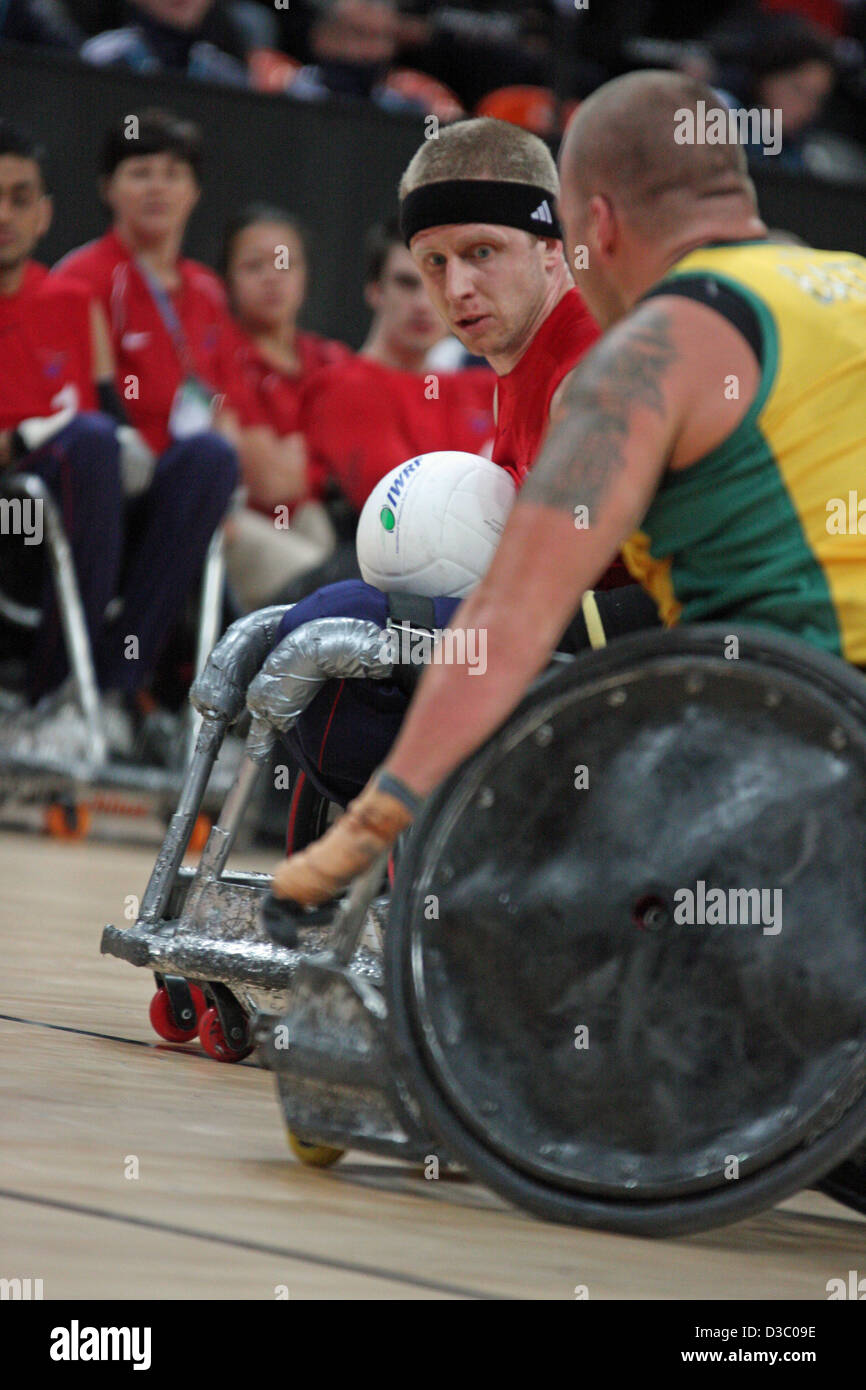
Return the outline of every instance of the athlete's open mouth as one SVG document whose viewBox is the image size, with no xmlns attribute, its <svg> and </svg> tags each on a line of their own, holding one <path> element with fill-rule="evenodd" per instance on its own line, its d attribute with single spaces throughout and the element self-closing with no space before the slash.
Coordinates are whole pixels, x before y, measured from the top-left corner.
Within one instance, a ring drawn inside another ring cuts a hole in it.
<svg viewBox="0 0 866 1390">
<path fill-rule="evenodd" d="M 468 316 L 458 321 L 457 325 L 460 329 L 469 330 L 478 326 L 488 320 L 490 315 L 482 314 L 474 316 Z"/>
</svg>

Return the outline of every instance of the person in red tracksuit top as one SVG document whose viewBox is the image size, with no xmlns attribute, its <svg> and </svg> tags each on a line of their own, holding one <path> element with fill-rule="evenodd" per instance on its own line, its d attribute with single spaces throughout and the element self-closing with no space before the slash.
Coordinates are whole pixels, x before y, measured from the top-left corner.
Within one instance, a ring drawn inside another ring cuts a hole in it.
<svg viewBox="0 0 866 1390">
<path fill-rule="evenodd" d="M 197 128 L 162 111 L 146 111 L 123 119 L 108 130 L 103 148 L 101 194 L 113 213 L 113 226 L 104 236 L 69 253 L 52 271 L 53 283 L 83 285 L 105 312 L 114 353 L 116 398 L 149 458 L 149 475 L 142 478 L 130 506 L 129 531 L 147 540 L 137 548 L 131 575 L 129 597 L 121 617 L 124 632 L 138 635 L 148 660 L 127 663 L 129 689 L 146 690 L 159 648 L 171 631 L 198 576 L 213 533 L 225 515 L 238 480 L 238 459 L 221 414 L 230 381 L 231 322 L 222 285 L 214 272 L 180 255 L 187 222 L 198 200 L 201 141 Z"/>
<path fill-rule="evenodd" d="M 200 195 L 201 138 L 197 128 L 158 110 L 130 118 L 108 131 L 103 147 L 101 193 L 113 215 L 113 225 L 105 235 L 70 252 L 52 269 L 55 277 L 84 284 L 103 307 L 109 323 L 116 363 L 117 388 L 130 419 L 157 457 L 181 443 L 188 454 L 190 441 L 208 433 L 227 450 L 215 428 L 231 374 L 232 324 L 222 283 L 214 272 L 180 254 L 186 227 Z M 125 121 L 138 122 L 128 136 Z"/>
<path fill-rule="evenodd" d="M 236 595 L 245 608 L 265 607 L 290 581 L 323 563 L 333 551 L 337 538 L 322 501 L 319 475 L 310 466 L 305 435 L 301 427 L 301 403 L 307 385 L 321 371 L 353 357 L 347 345 L 298 328 L 298 319 L 307 291 L 308 259 L 305 233 L 292 215 L 266 204 L 251 204 L 231 219 L 225 231 L 220 265 L 235 323 L 227 401 L 236 427 L 234 438 L 248 495 L 246 506 L 234 514 L 227 528 L 227 561 L 229 578 Z"/>
<path fill-rule="evenodd" d="M 52 275 L 30 257 L 51 220 L 52 205 L 43 174 L 43 153 L 25 132 L 0 120 L 0 470 L 39 475 L 56 504 L 71 552 L 112 752 L 131 753 L 136 697 L 156 664 L 171 618 L 195 577 L 198 559 L 230 493 L 230 468 L 223 469 L 226 491 L 220 496 L 220 470 L 207 480 L 207 497 L 198 496 L 195 485 L 180 494 L 173 486 L 170 467 L 154 469 L 152 452 L 129 422 L 116 390 L 109 331 L 104 310 L 85 283 Z M 11 712 L 0 731 L 0 742 L 28 754 L 60 738 L 69 761 L 90 756 L 91 736 L 68 676 L 69 666 L 53 579 L 46 564 L 41 619 L 29 652 L 26 693 L 35 709 Z"/>
<path fill-rule="evenodd" d="M 111 381 L 112 366 L 107 331 L 101 312 L 82 288 L 53 283 L 46 268 L 30 257 L 51 221 L 52 208 L 42 169 L 43 153 L 26 132 L 0 120 L 0 473 L 24 472 L 40 476 L 57 504 L 71 549 L 85 621 L 98 670 L 103 674 L 102 634 L 105 608 L 116 592 L 122 535 L 122 484 L 118 442 L 113 422 L 100 413 L 102 388 Z M 41 619 L 28 655 L 26 692 L 31 705 L 47 698 L 61 687 L 68 668 L 53 580 L 45 564 Z M 23 544 L 41 545 L 43 527 Z M 4 727 L 1 737 L 8 742 L 13 732 Z"/>
</svg>

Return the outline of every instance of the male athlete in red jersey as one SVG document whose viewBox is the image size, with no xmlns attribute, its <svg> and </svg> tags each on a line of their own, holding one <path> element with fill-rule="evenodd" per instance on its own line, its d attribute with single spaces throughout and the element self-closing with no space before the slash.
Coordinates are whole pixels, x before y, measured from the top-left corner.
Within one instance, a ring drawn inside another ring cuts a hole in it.
<svg viewBox="0 0 866 1390">
<path fill-rule="evenodd" d="M 504 122 L 482 119 L 458 123 L 440 132 L 439 141 L 427 141 L 410 164 L 401 184 L 402 230 L 434 306 L 453 332 L 472 353 L 483 354 L 497 372 L 496 431 L 492 455 L 522 486 L 545 434 L 561 383 L 600 334 L 574 285 L 564 257 L 555 211 L 558 180 L 551 154 L 538 138 Z M 344 803 L 360 789 L 364 778 L 384 759 L 400 727 L 408 701 L 404 682 L 328 682 L 287 737 L 287 743 L 306 775 L 323 792 Z M 599 586 L 611 592 L 589 596 L 561 644 L 564 650 L 603 643 L 607 635 L 655 621 L 654 609 L 620 563 L 613 564 Z M 294 607 L 282 621 L 279 638 L 318 616 L 357 616 L 384 626 L 394 603 L 367 584 L 326 587 Z M 433 600 L 432 627 L 446 628 L 459 600 L 444 597 Z"/>
<path fill-rule="evenodd" d="M 481 118 L 450 127 L 418 150 L 400 182 L 403 232 L 433 301 L 442 318 L 469 349 L 484 355 L 498 374 L 496 401 L 497 428 L 492 457 L 512 474 L 519 489 L 525 480 L 548 427 L 560 385 L 599 336 L 599 330 L 576 288 L 563 253 L 555 209 L 559 183 L 551 154 L 539 139 L 502 121 Z M 633 584 L 632 579 L 618 559 L 599 581 L 598 590 Z"/>
</svg>

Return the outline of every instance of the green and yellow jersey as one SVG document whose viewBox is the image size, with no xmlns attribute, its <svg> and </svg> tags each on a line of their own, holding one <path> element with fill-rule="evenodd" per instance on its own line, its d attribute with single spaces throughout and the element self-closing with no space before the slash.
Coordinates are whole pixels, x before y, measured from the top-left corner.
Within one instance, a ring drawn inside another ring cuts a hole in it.
<svg viewBox="0 0 866 1390">
<path fill-rule="evenodd" d="M 694 285 L 702 302 L 711 302 L 714 292 L 746 305 L 759 336 L 760 384 L 755 398 L 741 424 L 719 447 L 682 471 L 667 470 L 640 530 L 622 548 L 629 570 L 655 598 L 663 623 L 734 620 L 754 622 L 794 634 L 857 665 L 866 666 L 866 259 L 853 255 L 761 242 L 707 246 L 686 255 L 651 293 L 686 292 Z M 736 391 L 734 378 L 716 384 L 715 389 Z"/>
</svg>

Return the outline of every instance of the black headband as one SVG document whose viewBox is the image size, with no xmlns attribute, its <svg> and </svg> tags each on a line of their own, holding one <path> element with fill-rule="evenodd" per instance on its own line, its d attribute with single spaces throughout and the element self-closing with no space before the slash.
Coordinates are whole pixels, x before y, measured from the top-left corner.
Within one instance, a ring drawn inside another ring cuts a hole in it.
<svg viewBox="0 0 866 1390">
<path fill-rule="evenodd" d="M 455 224 L 482 223 L 514 227 L 542 237 L 563 239 L 555 208 L 553 195 L 543 187 L 510 181 L 456 179 L 425 184 L 410 192 L 402 201 L 400 215 L 401 230 L 407 247 L 416 234 L 431 227 Z"/>
</svg>

